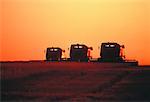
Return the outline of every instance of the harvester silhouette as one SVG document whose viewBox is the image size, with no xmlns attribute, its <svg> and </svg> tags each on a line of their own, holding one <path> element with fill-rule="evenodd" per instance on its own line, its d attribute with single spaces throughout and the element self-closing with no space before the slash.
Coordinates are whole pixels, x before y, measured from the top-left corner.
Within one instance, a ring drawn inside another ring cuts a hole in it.
<svg viewBox="0 0 150 102">
<path fill-rule="evenodd" d="M 83 44 L 73 44 L 71 45 L 70 54 L 70 60 L 73 61 L 87 61 L 85 62 L 89 61 L 90 57 L 91 57 L 90 54 L 90 50 L 94 50 L 93 49 L 92 47 L 89 47 Z"/>
<path fill-rule="evenodd" d="M 125 45 L 120 45 L 117 43 L 110 42 L 106 43 L 102 43 L 101 45 L 100 58 L 98 60 L 102 62 L 121 62 L 125 61 L 125 56 L 123 52 L 124 46 Z"/>
<path fill-rule="evenodd" d="M 47 47 L 46 54 L 46 60 L 49 61 L 61 61 L 62 57 L 62 52 L 63 52 L 65 51 L 58 47 L 49 47 L 48 49 Z"/>
</svg>

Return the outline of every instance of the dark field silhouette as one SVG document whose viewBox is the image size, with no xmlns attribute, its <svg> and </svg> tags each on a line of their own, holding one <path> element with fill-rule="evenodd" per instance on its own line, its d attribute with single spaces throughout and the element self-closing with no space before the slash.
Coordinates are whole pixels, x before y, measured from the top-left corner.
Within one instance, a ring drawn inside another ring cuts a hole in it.
<svg viewBox="0 0 150 102">
<path fill-rule="evenodd" d="M 1 65 L 1 101 L 50 101 L 54 102 L 63 101 L 78 101 L 83 102 L 83 101 L 87 102 L 100 101 L 150 101 L 150 67 L 146 67 L 130 66 L 126 63 L 110 63 L 76 62 L 55 62 L 33 61 L 26 62 L 4 62 L 0 63 Z"/>
</svg>

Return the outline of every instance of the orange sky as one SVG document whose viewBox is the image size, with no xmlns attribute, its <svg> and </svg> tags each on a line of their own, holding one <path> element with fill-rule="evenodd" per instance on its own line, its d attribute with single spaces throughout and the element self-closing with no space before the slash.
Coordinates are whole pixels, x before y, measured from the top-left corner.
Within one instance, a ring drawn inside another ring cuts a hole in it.
<svg viewBox="0 0 150 102">
<path fill-rule="evenodd" d="M 58 46 L 66 50 L 66 55 L 69 56 L 67 48 L 74 43 L 83 43 L 90 46 L 93 46 L 94 49 L 92 53 L 93 57 L 99 57 L 99 51 L 98 47 L 102 42 L 106 42 L 111 41 L 120 43 L 125 45 L 125 52 L 127 59 L 134 59 L 138 60 L 141 64 L 145 64 L 150 65 L 150 7 L 150 0 L 2 0 L 0 8 L 1 16 L 0 26 L 1 30 L 0 37 L 0 60 L 4 61 L 7 60 L 28 60 L 45 59 L 45 55 L 44 51 L 47 47 L 54 46 Z"/>
</svg>

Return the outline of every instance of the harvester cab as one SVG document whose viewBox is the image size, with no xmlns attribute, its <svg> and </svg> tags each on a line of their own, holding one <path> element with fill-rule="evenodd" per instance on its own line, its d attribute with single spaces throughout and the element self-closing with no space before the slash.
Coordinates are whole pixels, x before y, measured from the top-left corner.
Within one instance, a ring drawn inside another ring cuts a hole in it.
<svg viewBox="0 0 150 102">
<path fill-rule="evenodd" d="M 49 47 L 48 49 L 47 47 L 46 54 L 46 60 L 49 61 L 61 61 L 62 56 L 62 52 L 63 52 L 65 51 L 58 47 Z"/>
<path fill-rule="evenodd" d="M 94 49 L 91 47 L 89 47 L 83 44 L 73 44 L 71 45 L 70 54 L 70 60 L 73 61 L 89 61 L 90 56 L 91 57 L 90 53 L 91 52 L 89 51 Z"/>
<path fill-rule="evenodd" d="M 124 47 L 124 45 L 120 45 L 117 43 L 107 42 L 109 43 L 102 43 L 101 46 L 100 57 L 101 55 L 100 61 L 107 62 L 121 62 L 125 61 L 125 56 L 123 51 Z"/>
</svg>

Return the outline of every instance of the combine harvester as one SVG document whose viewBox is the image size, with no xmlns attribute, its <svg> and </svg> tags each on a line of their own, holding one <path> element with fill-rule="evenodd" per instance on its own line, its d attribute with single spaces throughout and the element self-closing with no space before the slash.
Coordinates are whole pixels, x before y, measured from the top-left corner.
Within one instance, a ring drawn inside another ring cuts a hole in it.
<svg viewBox="0 0 150 102">
<path fill-rule="evenodd" d="M 83 44 L 72 44 L 70 50 L 70 56 L 69 60 L 72 61 L 86 62 L 88 62 L 90 60 L 91 56 L 90 55 L 90 51 L 94 49 L 91 47 L 89 47 Z"/>
<path fill-rule="evenodd" d="M 138 61 L 134 60 L 127 60 L 126 61 L 125 56 L 123 51 L 125 47 L 123 46 L 125 45 L 120 45 L 117 43 L 109 42 L 107 43 L 102 43 L 101 45 L 100 58 L 98 58 L 98 62 L 106 62 L 121 63 L 125 63 L 130 65 L 137 66 L 138 65 Z"/>
<path fill-rule="evenodd" d="M 56 47 L 49 47 L 48 49 L 47 47 L 46 54 L 46 61 L 62 61 L 62 53 L 66 51 L 61 49 L 62 48 Z"/>
</svg>

